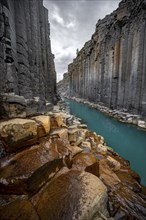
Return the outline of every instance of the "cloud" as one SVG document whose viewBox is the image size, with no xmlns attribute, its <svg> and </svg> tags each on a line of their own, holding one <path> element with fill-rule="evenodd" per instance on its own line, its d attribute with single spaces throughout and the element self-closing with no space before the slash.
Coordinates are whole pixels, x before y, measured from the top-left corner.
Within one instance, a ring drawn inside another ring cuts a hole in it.
<svg viewBox="0 0 146 220">
<path fill-rule="evenodd" d="M 95 30 L 95 26 L 98 20 L 103 18 L 106 15 L 110 13 L 118 7 L 119 0 L 106 0 L 102 1 L 94 0 L 44 0 L 43 2 L 45 7 L 47 7 L 49 11 L 49 18 L 51 33 L 51 41 L 52 51 L 55 56 L 55 63 L 58 81 L 62 79 L 63 73 L 67 72 L 68 64 L 72 62 L 73 58 L 76 56 L 76 52 L 77 48 L 80 49 L 84 46 L 85 42 L 90 39 Z"/>
</svg>

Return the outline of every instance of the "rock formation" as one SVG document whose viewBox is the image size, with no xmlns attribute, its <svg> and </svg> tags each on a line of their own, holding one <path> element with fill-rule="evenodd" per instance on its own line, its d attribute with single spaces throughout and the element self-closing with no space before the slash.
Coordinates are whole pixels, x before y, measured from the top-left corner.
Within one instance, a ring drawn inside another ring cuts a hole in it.
<svg viewBox="0 0 146 220">
<path fill-rule="evenodd" d="M 43 115 L 32 117 L 26 119 L 18 118 L 0 121 L 0 164 L 0 219 L 18 219 L 23 220 L 30 219 L 34 220 L 39 219 L 43 220 L 47 219 L 52 220 L 68 219 L 83 220 L 108 220 L 132 219 L 143 220 L 146 216 L 146 188 L 141 185 L 139 176 L 131 170 L 128 161 L 124 160 L 111 148 L 106 145 L 103 137 L 87 130 L 87 126 L 81 123 L 75 118 L 67 113 L 55 112 L 48 112 L 48 115 Z"/>
<path fill-rule="evenodd" d="M 47 11 L 43 8 L 41 0 L 0 0 L 0 9 L 1 49 L 1 78 L 0 85 L 1 90 L 0 111 L 2 119 L 0 119 L 0 219 L 40 220 L 101 220 L 124 219 L 136 219 L 143 220 L 146 216 L 146 189 L 141 185 L 139 176 L 130 169 L 129 163 L 120 157 L 112 148 L 108 147 L 101 136 L 87 130 L 87 126 L 72 116 L 64 112 L 57 112 L 57 108 L 51 111 L 52 105 L 48 102 L 53 102 L 55 98 L 55 75 L 53 57 L 51 53 L 48 28 Z"/>
<path fill-rule="evenodd" d="M 31 107 L 37 103 L 40 106 L 33 112 L 40 111 L 38 112 L 44 111 L 44 107 L 47 101 L 52 103 L 55 101 L 56 89 L 56 76 L 54 64 L 54 56 L 51 51 L 50 38 L 50 29 L 48 21 L 48 10 L 43 5 L 43 0 L 1 0 L 0 3 L 0 95 L 1 93 L 0 101 L 5 103 L 3 107 L 0 111 L 1 115 L 8 114 L 10 117 L 10 108 L 17 108 L 21 109 L 27 105 Z"/>
<path fill-rule="evenodd" d="M 146 83 L 146 0 L 124 0 L 119 4 L 119 8 L 109 15 L 108 15 L 103 19 L 98 21 L 95 32 L 92 36 L 91 40 L 85 43 L 84 47 L 79 52 L 77 56 L 69 66 L 68 69 L 70 80 L 70 95 L 87 99 L 96 103 L 102 104 L 112 109 L 122 109 L 133 114 L 139 114 L 144 117 L 146 117 L 146 91 L 145 87 Z"/>
<path fill-rule="evenodd" d="M 63 79 L 57 83 L 57 91 L 58 93 L 61 97 L 65 97 L 70 95 L 70 87 L 69 89 L 70 82 L 70 78 L 68 73 L 64 73 L 63 75 Z"/>
</svg>

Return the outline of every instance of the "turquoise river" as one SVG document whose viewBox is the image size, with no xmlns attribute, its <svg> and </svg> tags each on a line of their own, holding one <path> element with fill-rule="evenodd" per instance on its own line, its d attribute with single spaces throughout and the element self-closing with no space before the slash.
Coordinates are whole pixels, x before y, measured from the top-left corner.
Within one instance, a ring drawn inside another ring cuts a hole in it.
<svg viewBox="0 0 146 220">
<path fill-rule="evenodd" d="M 125 159 L 130 161 L 131 167 L 131 168 L 139 174 L 141 178 L 141 183 L 146 186 L 146 132 L 137 128 L 137 127 L 124 123 L 118 121 L 91 107 L 86 104 L 79 103 L 73 100 L 66 100 L 70 110 L 70 113 L 80 118 L 87 124 L 88 128 L 89 129 L 96 132 L 96 133 L 101 135 L 105 138 L 105 142 L 117 152 Z"/>
</svg>

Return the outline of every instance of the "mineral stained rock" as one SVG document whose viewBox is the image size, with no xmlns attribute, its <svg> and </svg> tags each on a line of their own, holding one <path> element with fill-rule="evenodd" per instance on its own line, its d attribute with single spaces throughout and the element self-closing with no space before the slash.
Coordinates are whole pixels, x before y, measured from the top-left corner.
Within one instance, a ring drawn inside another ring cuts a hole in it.
<svg viewBox="0 0 146 220">
<path fill-rule="evenodd" d="M 70 79 L 70 95 L 73 96 L 83 98 L 96 103 L 100 103 L 112 109 L 124 109 L 133 114 L 139 114 L 144 117 L 146 116 L 146 91 L 145 87 L 146 83 L 146 0 L 124 0 L 119 4 L 119 8 L 109 15 L 108 15 L 103 19 L 98 21 L 95 32 L 89 41 L 85 43 L 84 47 L 79 52 L 77 56 L 69 66 L 68 69 L 68 76 Z M 65 75 L 65 81 L 68 79 Z"/>
</svg>

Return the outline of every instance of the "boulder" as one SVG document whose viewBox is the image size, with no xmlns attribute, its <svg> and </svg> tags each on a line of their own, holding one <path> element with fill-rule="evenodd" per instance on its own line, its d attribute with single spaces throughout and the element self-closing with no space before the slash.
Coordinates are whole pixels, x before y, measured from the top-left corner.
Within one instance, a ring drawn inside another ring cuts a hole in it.
<svg viewBox="0 0 146 220">
<path fill-rule="evenodd" d="M 8 93 L 10 94 L 5 93 L 0 95 L 0 118 L 14 118 L 19 117 L 23 118 L 26 117 L 26 113 L 25 109 L 27 105 L 26 99 L 22 96 L 15 95 L 14 93 Z"/>
<path fill-rule="evenodd" d="M 78 128 L 87 129 L 87 125 L 85 124 L 80 124 L 79 123 Z"/>
<path fill-rule="evenodd" d="M 100 144 L 104 144 L 104 137 L 100 135 L 97 135 L 98 139 L 100 143 Z M 94 133 L 96 134 L 95 131 Z"/>
<path fill-rule="evenodd" d="M 55 137 L 56 137 L 60 138 L 64 140 L 68 140 L 68 130 L 65 128 L 60 128 L 56 129 L 51 129 L 50 136 Z"/>
<path fill-rule="evenodd" d="M 51 183 L 46 186 L 37 194 L 31 198 L 31 201 L 41 219 L 46 220 L 53 220 L 53 219 L 57 220 L 64 219 L 88 220 L 95 219 L 94 216 L 97 219 L 102 219 L 101 216 L 106 220 L 108 216 L 107 206 L 106 208 L 107 200 L 107 192 L 106 188 L 102 182 L 98 178 L 93 175 L 89 173 L 72 170 L 54 179 Z"/>
<path fill-rule="evenodd" d="M 68 129 L 77 129 L 79 127 L 76 125 L 72 125 L 68 126 Z"/>
<path fill-rule="evenodd" d="M 82 152 L 84 150 L 79 147 L 75 145 L 70 145 L 70 149 L 72 157 L 73 157 L 78 154 Z"/>
<path fill-rule="evenodd" d="M 90 166 L 97 162 L 97 159 L 94 154 L 90 153 L 87 153 L 83 152 L 79 154 L 77 154 L 73 159 L 72 161 L 73 165 L 72 163 L 72 168 L 76 168 L 74 169 L 80 170 L 82 171 L 86 169 L 86 167 Z"/>
<path fill-rule="evenodd" d="M 16 195 L 23 194 L 32 194 L 36 192 L 48 181 L 64 166 L 62 158 L 59 159 L 59 155 L 57 151 L 51 146 L 49 142 L 45 142 L 39 145 L 35 145 L 21 152 L 11 156 L 1 159 L 0 178 L 0 194 L 12 194 Z"/>
<path fill-rule="evenodd" d="M 69 146 L 68 140 L 57 137 L 53 137 L 55 138 L 50 138 L 50 145 L 58 152 L 59 156 L 60 157 L 64 157 L 69 155 L 70 151 L 70 144 Z"/>
<path fill-rule="evenodd" d="M 9 219 L 14 220 L 18 219 L 21 220 L 27 220 L 25 219 L 34 220 L 38 220 L 40 219 L 35 210 L 33 206 L 26 196 L 20 196 L 22 197 L 14 196 L 0 196 L 0 202 L 1 200 L 0 209 L 0 219 L 3 220 Z"/>
<path fill-rule="evenodd" d="M 107 156 L 107 162 L 109 166 L 110 166 L 113 171 L 116 171 L 120 170 L 121 166 L 121 164 L 116 160 L 110 156 Z"/>
<path fill-rule="evenodd" d="M 53 113 L 51 116 L 51 128 L 60 128 L 64 123 L 63 122 L 63 118 L 61 113 Z"/>
<path fill-rule="evenodd" d="M 97 149 L 96 147 L 97 152 L 103 154 L 101 155 L 106 155 L 107 153 L 107 147 L 101 144 L 98 144 Z"/>
<path fill-rule="evenodd" d="M 86 138 L 87 138 L 91 139 L 92 137 L 92 139 L 96 144 L 100 144 L 102 142 L 100 141 L 104 139 L 102 139 L 103 137 L 99 135 L 98 136 L 95 132 L 89 131 L 87 131 L 86 134 Z"/>
<path fill-rule="evenodd" d="M 74 144 L 78 145 L 85 139 L 86 133 L 87 130 L 85 129 L 72 128 L 70 129 L 69 127 L 68 132 L 68 138 L 70 143 L 76 143 Z"/>
<path fill-rule="evenodd" d="M 27 116 L 31 116 L 43 114 L 45 113 L 45 104 L 46 104 L 45 100 L 42 100 L 38 97 L 34 97 L 31 99 L 27 99 L 26 102 L 27 100 L 26 114 Z"/>
<path fill-rule="evenodd" d="M 46 113 L 52 111 L 54 107 L 54 105 L 52 103 L 48 102 L 46 102 L 45 105 L 45 111 Z"/>
<path fill-rule="evenodd" d="M 123 185 L 128 186 L 128 188 L 132 189 L 132 191 L 137 192 L 141 192 L 142 188 L 142 187 L 139 182 L 135 179 L 134 178 L 131 174 L 130 170 L 126 169 L 128 170 L 122 170 L 121 168 L 121 170 L 117 172 L 117 175 L 119 179 L 120 179 L 123 184 Z"/>
<path fill-rule="evenodd" d="M 80 147 L 85 151 L 83 152 L 87 152 L 91 151 L 91 143 L 88 141 L 82 141 L 82 144 L 81 142 Z"/>
<path fill-rule="evenodd" d="M 38 126 L 38 132 L 37 130 L 38 134 L 38 137 L 42 137 L 48 135 L 50 131 L 50 116 L 41 115 L 39 116 L 34 117 L 31 119 L 35 120 Z"/>
<path fill-rule="evenodd" d="M 53 110 L 53 104 L 49 103 L 44 100 L 42 100 L 38 97 L 34 97 L 31 99 L 27 99 L 23 97 L 25 96 L 20 96 L 13 93 L 4 93 L 0 95 L 0 107 L 1 105 L 0 112 L 0 118 L 20 118 L 24 118 L 27 116 L 32 116 L 36 115 L 43 114 L 51 110 Z"/>
<path fill-rule="evenodd" d="M 9 152 L 14 152 L 21 148 L 25 146 L 31 145 L 37 142 L 37 125 L 35 121 L 29 119 L 25 119 L 15 118 L 17 119 L 12 119 L 5 121 L 1 121 L 0 124 L 0 138 L 2 141 L 4 143 L 6 152 L 11 153 Z"/>
<path fill-rule="evenodd" d="M 142 128 L 146 128 L 146 122 L 141 120 L 138 120 L 138 126 Z"/>
<path fill-rule="evenodd" d="M 113 188 L 121 182 L 117 175 L 115 174 L 109 166 L 106 159 L 102 159 L 100 160 L 99 161 L 99 176 L 103 183 L 109 188 L 113 187 L 111 188 L 115 189 Z"/>
</svg>

